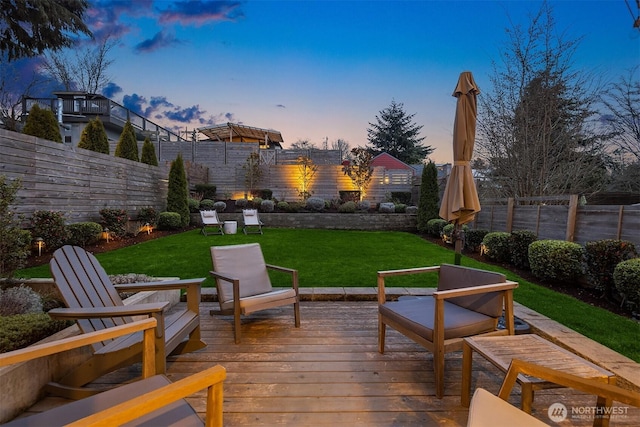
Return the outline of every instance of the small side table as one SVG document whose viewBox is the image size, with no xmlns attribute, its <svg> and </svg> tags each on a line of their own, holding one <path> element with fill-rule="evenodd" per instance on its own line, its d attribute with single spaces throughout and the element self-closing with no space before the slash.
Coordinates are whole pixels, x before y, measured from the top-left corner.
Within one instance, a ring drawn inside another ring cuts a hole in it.
<svg viewBox="0 0 640 427">
<path fill-rule="evenodd" d="M 596 379 L 613 385 L 616 379 L 614 374 L 534 334 L 475 337 L 467 337 L 463 341 L 462 383 L 461 400 L 462 406 L 469 407 L 470 403 L 470 396 L 473 350 L 503 372 L 507 372 L 512 359 L 519 359 L 566 372 L 585 378 Z M 533 401 L 534 391 L 549 388 L 558 388 L 556 384 L 544 381 L 537 378 L 519 375 L 516 382 L 521 385 L 521 409 L 530 414 Z M 598 405 L 606 405 L 605 401 L 598 397 Z"/>
</svg>

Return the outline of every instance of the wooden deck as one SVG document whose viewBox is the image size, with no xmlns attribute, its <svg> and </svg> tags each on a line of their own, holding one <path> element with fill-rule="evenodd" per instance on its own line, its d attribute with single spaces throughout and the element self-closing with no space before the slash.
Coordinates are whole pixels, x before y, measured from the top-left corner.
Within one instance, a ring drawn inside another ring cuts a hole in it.
<svg viewBox="0 0 640 427">
<path fill-rule="evenodd" d="M 213 303 L 201 303 L 203 339 L 209 346 L 195 353 L 169 357 L 168 376 L 175 380 L 216 364 L 225 365 L 228 375 L 224 387 L 224 420 L 226 426 L 341 426 L 465 426 L 468 410 L 460 405 L 462 352 L 447 354 L 445 398 L 435 399 L 431 354 L 391 329 L 387 335 L 387 351 L 383 356 L 377 352 L 377 307 L 375 302 L 301 302 L 302 328 L 294 329 L 292 307 L 270 310 L 243 319 L 242 344 L 234 344 L 231 316 L 213 317 L 208 314 Z M 552 424 L 547 415 L 548 406 L 557 402 L 563 403 L 571 411 L 573 406 L 582 410 L 594 406 L 595 398 L 564 389 L 537 391 L 533 405 L 534 415 L 546 423 Z M 503 377 L 499 370 L 476 355 L 473 364 L 472 384 L 497 393 Z M 640 409 L 619 407 L 620 414 L 613 417 L 611 425 L 628 426 L 639 425 Z M 127 381 L 139 372 L 139 367 L 135 366 L 101 378 L 101 383 L 117 383 Z M 570 415 L 560 426 L 584 426 L 592 424 L 592 418 Z M 61 403 L 62 399 L 48 398 L 31 408 L 35 412 Z M 190 403 L 200 412 L 204 411 L 204 392 L 190 398 Z M 519 405 L 520 392 L 517 386 L 509 401 Z"/>
</svg>

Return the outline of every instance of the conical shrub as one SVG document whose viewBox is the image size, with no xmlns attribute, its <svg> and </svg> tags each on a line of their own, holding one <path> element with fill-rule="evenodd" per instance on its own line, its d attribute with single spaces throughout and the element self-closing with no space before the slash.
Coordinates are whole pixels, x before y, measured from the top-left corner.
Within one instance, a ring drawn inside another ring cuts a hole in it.
<svg viewBox="0 0 640 427">
<path fill-rule="evenodd" d="M 62 143 L 62 138 L 56 118 L 52 111 L 48 109 L 42 109 L 35 103 L 29 112 L 23 132 L 25 134 L 34 136 L 56 142 Z"/>
<path fill-rule="evenodd" d="M 139 161 L 139 157 L 138 150 L 137 141 L 133 127 L 129 120 L 127 121 L 120 136 L 115 152 L 115 156 L 118 157 L 136 161 Z"/>
<path fill-rule="evenodd" d="M 158 166 L 158 162 L 155 151 L 155 148 L 148 137 L 146 137 L 142 147 L 141 162 L 149 165 Z"/>
<path fill-rule="evenodd" d="M 105 154 L 109 154 L 109 143 L 105 128 L 101 120 L 97 116 L 95 119 L 90 121 L 82 132 L 78 147 Z"/>
<path fill-rule="evenodd" d="M 169 174 L 168 192 L 167 201 L 167 211 L 180 214 L 182 221 L 182 226 L 188 226 L 190 221 L 190 216 L 188 200 L 188 193 L 186 175 L 183 160 L 180 153 L 172 163 Z"/>
</svg>

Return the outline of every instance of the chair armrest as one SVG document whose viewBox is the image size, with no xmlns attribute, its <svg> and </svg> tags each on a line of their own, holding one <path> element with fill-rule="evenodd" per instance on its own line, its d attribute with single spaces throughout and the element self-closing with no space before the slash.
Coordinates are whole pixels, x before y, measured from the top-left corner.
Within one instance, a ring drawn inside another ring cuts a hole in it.
<svg viewBox="0 0 640 427">
<path fill-rule="evenodd" d="M 209 273 L 211 274 L 213 278 L 218 279 L 219 279 L 232 283 L 239 281 L 239 279 L 233 278 L 229 276 L 223 275 L 219 273 L 214 271 L 210 271 Z"/>
<path fill-rule="evenodd" d="M 431 266 L 429 267 L 423 267 L 404 269 L 393 270 L 379 271 L 377 273 L 377 280 L 378 302 L 379 304 L 383 304 L 386 302 L 385 279 L 387 277 L 399 276 L 404 275 L 408 275 L 437 272 L 440 270 L 440 266 Z"/>
<path fill-rule="evenodd" d="M 184 289 L 194 285 L 200 285 L 206 278 L 196 278 L 192 279 L 173 280 L 149 282 L 143 282 L 128 284 L 119 284 L 113 286 L 119 291 L 146 291 L 161 290 Z"/>
<path fill-rule="evenodd" d="M 640 407 L 640 393 L 635 391 L 629 390 L 593 379 L 582 378 L 571 374 L 518 359 L 513 359 L 510 365 L 498 395 L 502 400 L 507 400 L 519 374 L 531 376 L 566 387 L 575 389 L 576 390 L 637 407 Z"/>
<path fill-rule="evenodd" d="M 151 331 L 150 341 L 153 346 L 153 331 L 157 325 L 156 319 L 150 318 L 141 320 L 93 332 L 83 334 L 46 343 L 29 346 L 29 347 L 5 353 L 0 355 L 0 366 L 4 366 L 58 353 L 103 341 L 141 331 Z M 148 339 L 146 333 L 144 339 Z"/>
<path fill-rule="evenodd" d="M 440 291 L 433 291 L 433 297 L 437 299 L 444 299 L 479 294 L 512 290 L 518 287 L 518 283 L 511 281 L 501 282 L 501 283 L 477 286 Z"/>
<path fill-rule="evenodd" d="M 201 372 L 194 374 L 158 389 L 141 395 L 135 398 L 69 424 L 67 426 L 105 426 L 120 425 L 132 421 L 206 388 L 207 389 L 206 426 L 222 426 L 223 382 L 226 377 L 226 371 L 222 366 L 218 365 Z"/>
<path fill-rule="evenodd" d="M 71 320 L 78 319 L 104 318 L 108 317 L 121 316 L 150 315 L 154 313 L 162 313 L 171 304 L 168 302 L 158 302 L 156 303 L 135 304 L 127 306 L 102 307 L 88 308 L 59 308 L 53 309 L 48 312 L 51 317 L 57 319 L 67 319 Z"/>
<path fill-rule="evenodd" d="M 266 264 L 267 269 L 269 269 L 286 273 L 291 274 L 292 278 L 292 288 L 296 290 L 296 294 L 298 289 L 299 284 L 298 275 L 298 270 L 296 269 L 288 268 L 270 264 Z"/>
</svg>

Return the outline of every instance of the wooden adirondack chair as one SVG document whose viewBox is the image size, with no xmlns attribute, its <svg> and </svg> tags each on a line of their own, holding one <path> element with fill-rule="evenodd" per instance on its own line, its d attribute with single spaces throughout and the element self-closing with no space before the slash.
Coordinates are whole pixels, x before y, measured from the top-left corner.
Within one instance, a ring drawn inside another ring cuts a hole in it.
<svg viewBox="0 0 640 427">
<path fill-rule="evenodd" d="M 81 331 L 86 333 L 132 322 L 132 316 L 146 316 L 156 318 L 158 325 L 156 330 L 155 359 L 157 373 L 166 373 L 166 355 L 173 353 L 184 353 L 194 351 L 207 346 L 200 339 L 199 305 L 200 299 L 200 286 L 204 278 L 117 285 L 113 285 L 105 271 L 94 256 L 80 247 L 64 246 L 54 252 L 50 267 L 54 280 L 67 307 L 48 311 L 51 316 L 58 319 L 72 319 L 76 321 Z M 51 393 L 75 399 L 94 394 L 98 391 L 82 387 L 95 379 L 113 370 L 139 361 L 141 357 L 141 334 L 136 334 L 116 339 L 93 344 L 94 354 L 90 359 L 55 383 L 50 383 L 46 390 Z M 125 306 L 117 291 L 132 291 L 167 290 L 186 289 L 188 307 L 165 315 L 169 302 L 163 302 Z"/>
<path fill-rule="evenodd" d="M 142 372 L 143 379 L 77 401 L 26 417 L 16 418 L 4 426 L 46 426 L 79 425 L 84 427 L 98 425 L 120 425 L 127 423 L 150 426 L 167 425 L 221 427 L 223 423 L 223 382 L 226 376 L 226 370 L 219 365 L 207 369 L 173 383 L 165 375 L 155 375 L 155 361 L 154 350 L 156 319 L 148 318 L 127 324 L 104 329 L 47 343 L 35 345 L 0 355 L 0 367 L 27 361 L 138 332 L 143 333 Z M 207 389 L 206 410 L 206 424 L 184 398 L 202 389 Z"/>
</svg>

